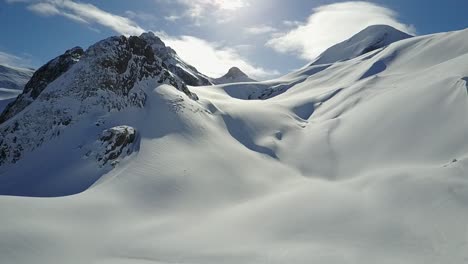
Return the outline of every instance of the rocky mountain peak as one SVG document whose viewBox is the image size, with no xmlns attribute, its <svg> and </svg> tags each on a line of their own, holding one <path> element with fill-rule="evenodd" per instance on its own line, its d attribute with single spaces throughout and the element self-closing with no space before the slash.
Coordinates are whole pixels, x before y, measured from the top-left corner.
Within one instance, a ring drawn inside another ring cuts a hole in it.
<svg viewBox="0 0 468 264">
<path fill-rule="evenodd" d="M 237 67 L 231 67 L 226 74 L 219 78 L 213 80 L 214 83 L 217 84 L 233 83 L 242 82 L 254 82 L 256 81 L 250 78 L 250 77 Z"/>
<path fill-rule="evenodd" d="M 231 67 L 228 71 L 228 73 L 224 76 L 229 77 L 248 77 L 247 74 L 246 74 L 239 69 L 238 67 Z"/>
<path fill-rule="evenodd" d="M 196 86 L 211 85 L 209 78 L 201 73 L 194 67 L 188 64 L 179 57 L 175 50 L 168 46 L 157 36 L 152 32 L 145 32 L 140 35 L 139 38 L 145 40 L 151 47 L 155 53 L 157 57 L 162 59 L 169 70 L 180 78 L 188 85 L 192 86 Z"/>
<path fill-rule="evenodd" d="M 159 84 L 169 84 L 186 94 L 190 98 L 197 99 L 196 95 L 190 92 L 186 84 L 186 74 L 193 78 L 188 81 L 197 80 L 199 73 L 194 71 L 187 73 L 184 66 L 180 67 L 182 61 L 174 54 L 155 36 L 149 33 L 142 36 L 115 36 L 102 40 L 91 46 L 85 51 L 79 47 L 68 50 L 63 54 L 52 60 L 37 70 L 17 99 L 8 105 L 0 116 L 0 165 L 4 163 L 14 163 L 20 159 L 25 151 L 29 151 L 39 147 L 42 143 L 60 135 L 62 130 L 90 115 L 97 116 L 122 110 L 129 107 L 144 107 L 146 100 L 146 95 L 143 88 L 149 85 L 155 87 Z"/>
</svg>

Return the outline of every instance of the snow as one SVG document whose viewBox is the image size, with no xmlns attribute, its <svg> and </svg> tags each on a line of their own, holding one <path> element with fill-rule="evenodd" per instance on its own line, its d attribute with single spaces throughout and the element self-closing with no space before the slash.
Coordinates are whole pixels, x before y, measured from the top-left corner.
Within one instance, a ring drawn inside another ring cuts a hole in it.
<svg viewBox="0 0 468 264">
<path fill-rule="evenodd" d="M 328 64 L 351 59 L 372 51 L 385 47 L 394 42 L 413 37 L 390 26 L 384 25 L 374 25 L 366 28 L 349 39 L 341 43 L 334 45 L 325 51 L 312 63 L 313 65 Z"/>
<path fill-rule="evenodd" d="M 191 264 L 220 263 L 361 263 L 463 263 L 468 257 L 468 87 L 468 30 L 409 38 L 360 56 L 325 66 L 310 65 L 280 78 L 266 82 L 229 84 L 189 88 L 200 96 L 198 102 L 168 84 L 158 85 L 150 81 L 138 83 L 134 89 L 144 92 L 146 99 L 145 107 L 128 107 L 112 112 L 90 111 L 42 146 L 28 153 L 18 163 L 0 167 L 0 209 L 4 212 L 0 220 L 0 261 L 7 263 L 183 263 Z M 94 159 L 83 159 L 86 147 L 93 144 L 105 130 L 122 126 L 138 131 L 140 147 L 114 167 L 101 167 Z"/>
</svg>

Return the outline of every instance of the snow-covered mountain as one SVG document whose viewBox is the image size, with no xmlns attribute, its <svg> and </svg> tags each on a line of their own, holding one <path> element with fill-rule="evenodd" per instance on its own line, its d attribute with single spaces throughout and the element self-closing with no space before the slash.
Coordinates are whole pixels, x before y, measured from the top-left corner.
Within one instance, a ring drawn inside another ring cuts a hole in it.
<svg viewBox="0 0 468 264">
<path fill-rule="evenodd" d="M 20 159 L 25 152 L 31 151 L 61 134 L 69 126 L 93 116 L 97 116 L 131 107 L 144 107 L 146 100 L 146 95 L 142 88 L 146 85 L 153 85 L 165 83 L 170 84 L 195 100 L 197 96 L 190 92 L 182 79 L 171 72 L 168 66 L 170 62 L 166 57 L 162 58 L 158 56 L 160 51 L 151 41 L 158 40 L 154 35 L 145 34 L 140 37 L 112 37 L 99 42 L 84 51 L 79 46 L 67 51 L 62 55 L 52 60 L 36 71 L 16 100 L 8 105 L 0 116 L 0 134 L 3 138 L 0 142 L 0 164 L 14 163 Z"/>
<path fill-rule="evenodd" d="M 69 69 L 47 85 L 32 102 L 0 125 L 0 159 L 0 208 L 4 213 L 0 219 L 0 262 L 9 263 L 380 263 L 463 263 L 468 257 L 467 233 L 468 199 L 468 29 L 458 31 L 403 39 L 361 55 L 343 57 L 332 63 L 310 65 L 275 80 L 187 88 L 181 78 L 168 69 L 148 42 L 140 37 L 114 37 L 98 43 L 83 53 Z M 377 29 L 375 39 L 383 33 Z"/>
<path fill-rule="evenodd" d="M 312 62 L 312 65 L 328 64 L 351 59 L 372 51 L 385 47 L 395 42 L 412 37 L 412 36 L 387 25 L 374 25 L 366 28 L 349 39 L 343 42 L 337 44 L 329 48 L 320 55 L 317 59 Z"/>
<path fill-rule="evenodd" d="M 242 82 L 256 82 L 256 80 L 252 79 L 246 74 L 236 67 L 231 67 L 226 74 L 219 78 L 214 79 L 211 81 L 215 84 L 239 83 Z"/>
</svg>

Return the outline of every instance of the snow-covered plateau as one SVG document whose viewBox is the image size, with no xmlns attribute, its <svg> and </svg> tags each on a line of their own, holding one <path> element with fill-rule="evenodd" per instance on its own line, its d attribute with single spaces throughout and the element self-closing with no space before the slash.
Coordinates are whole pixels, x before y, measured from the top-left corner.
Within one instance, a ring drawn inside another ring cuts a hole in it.
<svg viewBox="0 0 468 264">
<path fill-rule="evenodd" d="M 468 262 L 468 30 L 413 37 L 386 26 L 373 26 L 326 51 L 307 66 L 274 80 L 210 85 L 211 80 L 180 60 L 175 52 L 150 33 L 137 37 L 112 37 L 83 50 L 73 49 L 50 62 L 37 71 L 23 92 L 0 116 L 0 263 L 28 264 L 32 263 L 161 264 L 311 264 L 376 264 L 459 264 Z"/>
</svg>

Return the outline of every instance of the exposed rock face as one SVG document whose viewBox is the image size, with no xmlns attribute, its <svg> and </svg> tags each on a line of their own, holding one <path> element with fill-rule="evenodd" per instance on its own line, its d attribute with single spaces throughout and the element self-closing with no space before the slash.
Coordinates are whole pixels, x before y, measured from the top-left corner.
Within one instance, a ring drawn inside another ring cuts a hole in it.
<svg viewBox="0 0 468 264">
<path fill-rule="evenodd" d="M 107 165 L 116 166 L 122 159 L 131 154 L 132 154 L 137 146 L 137 134 L 136 130 L 132 127 L 126 126 L 118 126 L 108 129 L 104 130 L 101 134 L 98 140 L 95 142 L 90 151 L 86 153 L 85 157 L 89 158 L 90 157 L 95 158 L 101 168 Z"/>
<path fill-rule="evenodd" d="M 218 84 L 234 83 L 241 82 L 256 82 L 256 80 L 251 79 L 248 75 L 243 72 L 237 67 L 231 67 L 225 75 L 219 78 L 215 79 L 213 79 L 213 83 Z"/>
<path fill-rule="evenodd" d="M 98 116 L 110 112 L 122 110 L 129 107 L 144 107 L 146 98 L 144 87 L 149 86 L 154 87 L 163 83 L 172 85 L 193 99 L 197 99 L 196 95 L 190 92 L 183 80 L 171 72 L 166 61 L 157 55 L 158 51 L 153 48 L 154 43 L 148 43 L 144 37 L 132 37 L 116 36 L 100 41 L 84 51 L 80 48 L 73 48 L 40 68 L 26 86 L 22 94 L 12 103 L 7 107 L 0 117 L 0 164 L 17 162 L 22 156 L 24 152 L 30 151 L 38 147 L 43 143 L 59 135 L 67 127 L 78 122 L 87 116 Z"/>
<path fill-rule="evenodd" d="M 208 77 L 198 72 L 196 68 L 188 64 L 181 60 L 175 51 L 171 48 L 167 46 L 156 36 L 151 32 L 143 33 L 140 38 L 146 41 L 150 45 L 157 56 L 162 59 L 169 70 L 180 78 L 188 85 L 193 86 L 197 86 L 212 85 L 212 84 Z"/>
</svg>

